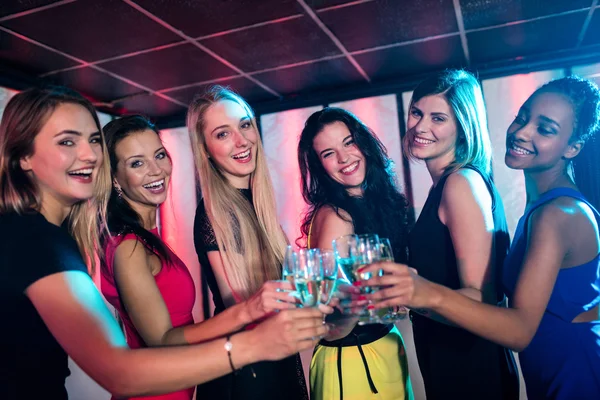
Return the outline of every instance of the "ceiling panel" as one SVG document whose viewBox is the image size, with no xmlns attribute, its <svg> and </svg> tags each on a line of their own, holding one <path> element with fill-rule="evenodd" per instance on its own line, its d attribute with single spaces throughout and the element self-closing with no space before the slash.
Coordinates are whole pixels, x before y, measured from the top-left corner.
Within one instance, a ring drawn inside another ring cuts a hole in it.
<svg viewBox="0 0 600 400">
<path fill-rule="evenodd" d="M 79 91 L 95 100 L 107 102 L 133 94 L 143 92 L 143 90 L 122 81 L 114 78 L 102 72 L 95 70 L 89 67 L 61 72 L 53 75 L 48 78 L 51 82 L 67 86 Z"/>
<path fill-rule="evenodd" d="M 407 76 L 416 75 L 449 67 L 465 67 L 466 63 L 459 36 L 456 36 L 414 44 L 390 48 L 383 50 L 356 55 L 355 58 L 371 78 L 375 80 L 388 80 L 400 76 Z"/>
<path fill-rule="evenodd" d="M 157 46 L 181 40 L 181 38 L 156 23 L 126 4 L 118 0 L 84 0 L 56 7 L 0 23 L 10 29 L 61 51 L 90 62 Z"/>
<path fill-rule="evenodd" d="M 257 74 L 253 76 L 278 92 L 285 95 L 295 95 L 312 91 L 323 91 L 346 85 L 366 83 L 364 79 L 350 63 L 344 58 L 337 59 L 273 71 Z"/>
<path fill-rule="evenodd" d="M 523 20 L 590 7 L 592 0 L 479 0 L 460 0 L 465 29 L 471 29 Z"/>
<path fill-rule="evenodd" d="M 579 32 L 574 26 L 581 26 L 588 12 L 583 12 L 561 16 L 536 21 L 469 33 L 467 35 L 472 62 L 481 63 L 506 59 L 510 59 L 565 49 L 575 46 Z"/>
<path fill-rule="evenodd" d="M 458 31 L 452 0 L 414 0 L 408 1 L 386 0 L 378 0 L 324 12 L 318 14 L 327 27 L 331 29 L 349 51 L 361 50 L 374 47 Z"/>
<path fill-rule="evenodd" d="M 296 0 L 206 0 L 183 1 L 163 0 L 138 0 L 135 2 L 172 25 L 177 27 L 191 37 L 198 37 L 286 17 L 301 13 Z"/>
<path fill-rule="evenodd" d="M 582 43 L 584 45 L 600 44 L 600 8 L 597 8 L 594 13 L 591 20 L 587 30 L 586 34 Z"/>
<path fill-rule="evenodd" d="M 2 0 L 0 3 L 0 18 L 2 17 L 27 11 L 43 6 L 49 5 L 53 3 L 56 3 L 60 0 Z"/>
<path fill-rule="evenodd" d="M 236 72 L 192 44 L 187 43 L 153 52 L 108 62 L 100 64 L 103 68 L 140 83 L 154 90 L 165 89 L 177 86 L 235 75 Z"/>
<path fill-rule="evenodd" d="M 249 72 L 315 59 L 340 53 L 336 46 L 310 18 L 302 17 L 275 24 L 263 26 L 200 41 L 212 50 L 217 52 L 226 59 L 245 71 Z"/>
<path fill-rule="evenodd" d="M 0 30 L 0 59 L 2 63 L 11 67 L 16 68 L 25 73 L 36 75 L 55 70 L 69 67 L 80 64 L 76 62 L 24 40 L 18 37 Z"/>
<path fill-rule="evenodd" d="M 211 86 L 215 84 L 230 88 L 243 97 L 250 103 L 258 102 L 276 99 L 277 97 L 268 92 L 258 85 L 246 78 L 242 77 L 237 77 L 231 79 L 221 80 L 215 83 L 199 85 L 176 90 L 165 93 L 167 95 L 185 103 L 189 104 L 195 95 L 203 92 Z"/>
</svg>

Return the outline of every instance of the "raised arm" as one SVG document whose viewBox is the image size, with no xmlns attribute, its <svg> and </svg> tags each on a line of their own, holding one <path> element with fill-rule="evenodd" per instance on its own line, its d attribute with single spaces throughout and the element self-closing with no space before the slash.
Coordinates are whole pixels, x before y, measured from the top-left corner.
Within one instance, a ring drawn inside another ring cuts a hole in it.
<svg viewBox="0 0 600 400">
<path fill-rule="evenodd" d="M 537 330 L 555 283 L 558 272 L 573 243 L 573 238 L 579 236 L 574 232 L 583 225 L 573 221 L 572 212 L 554 204 L 547 204 L 534 212 L 529 222 L 528 245 L 522 268 L 511 303 L 511 309 L 481 303 L 459 293 L 421 278 L 406 266 L 390 263 L 372 266 L 368 268 L 382 267 L 389 275 L 371 280 L 366 284 L 390 286 L 368 297 L 378 301 L 377 308 L 395 304 L 418 308 L 427 308 L 462 327 L 480 336 L 516 351 L 520 351 L 527 347 Z"/>
<path fill-rule="evenodd" d="M 50 331 L 65 350 L 85 372 L 111 393 L 123 397 L 170 392 L 194 386 L 231 372 L 228 356 L 224 348 L 225 338 L 199 345 L 137 350 L 128 350 L 121 330 L 107 308 L 89 276 L 83 272 L 69 271 L 46 276 L 29 286 L 26 293 Z M 317 341 L 312 339 L 325 334 L 327 329 L 322 323 L 322 315 L 316 309 L 295 309 L 282 312 L 262 323 L 254 330 L 237 334 L 230 339 L 233 346 L 231 351 L 232 361 L 236 368 L 261 360 L 281 359 L 304 349 L 313 347 Z"/>
<path fill-rule="evenodd" d="M 277 289 L 288 289 L 285 282 L 268 282 L 251 300 L 231 307 L 215 317 L 200 323 L 173 328 L 168 310 L 152 273 L 153 265 L 160 265 L 160 261 L 156 255 L 148 252 L 142 243 L 136 240 L 125 240 L 116 249 L 113 265 L 116 281 L 121 299 L 136 329 L 148 346 L 176 345 L 198 343 L 217 338 L 238 330 L 276 308 L 280 309 L 293 308 L 292 304 L 276 301 L 279 297 L 284 298 L 287 294 L 278 292 Z"/>
</svg>

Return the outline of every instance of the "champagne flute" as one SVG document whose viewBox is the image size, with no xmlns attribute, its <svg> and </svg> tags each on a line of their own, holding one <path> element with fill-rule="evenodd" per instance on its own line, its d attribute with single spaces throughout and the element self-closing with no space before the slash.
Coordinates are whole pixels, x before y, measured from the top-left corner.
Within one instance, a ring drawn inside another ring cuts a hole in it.
<svg viewBox="0 0 600 400">
<path fill-rule="evenodd" d="M 358 244 L 358 236 L 353 234 L 347 235 L 337 238 L 332 241 L 332 246 L 337 263 L 345 277 L 351 280 L 354 275 L 355 263 L 357 262 Z"/>
<path fill-rule="evenodd" d="M 341 272 L 346 280 L 351 283 L 354 281 L 354 275 L 355 265 L 357 261 L 358 247 L 358 236 L 353 234 L 345 235 L 337 238 L 332 241 L 332 246 L 335 258 Z M 345 298 L 340 301 L 341 306 L 347 305 L 350 300 Z M 348 315 L 351 314 L 349 309 L 343 308 L 343 313 Z"/>
<path fill-rule="evenodd" d="M 356 280 L 369 280 L 374 275 L 371 273 L 357 272 L 360 268 L 376 262 L 380 261 L 380 242 L 378 234 L 364 234 L 362 235 L 358 235 L 358 261 L 354 267 L 354 275 Z M 378 323 L 382 323 L 383 322 L 376 310 L 367 310 L 362 311 L 359 315 L 359 325 Z M 368 294 L 375 292 L 378 289 L 371 287 L 362 287 L 361 292 Z"/>
<path fill-rule="evenodd" d="M 287 281 L 291 283 L 294 288 L 294 276 L 295 270 L 297 266 L 298 260 L 297 254 L 292 245 L 287 245 L 282 266 L 282 278 Z"/>
<path fill-rule="evenodd" d="M 323 280 L 321 288 L 321 295 L 320 300 L 321 304 L 328 305 L 335 290 L 338 272 L 338 267 L 334 251 L 330 250 L 320 250 L 323 273 Z"/>
<path fill-rule="evenodd" d="M 321 257 L 319 249 L 302 249 L 298 251 L 298 260 L 297 267 L 295 271 L 295 284 L 301 303 L 303 307 L 315 307 L 319 305 L 319 301 L 322 291 L 323 273 Z"/>
<path fill-rule="evenodd" d="M 386 322 L 393 322 L 397 320 L 406 318 L 408 311 L 405 307 L 393 306 L 388 308 L 388 310 L 382 318 Z M 390 242 L 388 238 L 380 238 L 380 260 L 383 261 L 393 262 L 395 261 L 392 248 Z M 380 276 L 382 275 L 382 271 L 380 271 Z"/>
</svg>

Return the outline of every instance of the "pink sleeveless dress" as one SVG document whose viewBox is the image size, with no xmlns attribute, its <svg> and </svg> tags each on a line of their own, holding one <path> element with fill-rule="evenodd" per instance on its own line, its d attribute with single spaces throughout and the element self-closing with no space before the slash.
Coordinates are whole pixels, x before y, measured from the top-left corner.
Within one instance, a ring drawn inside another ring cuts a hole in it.
<svg viewBox="0 0 600 400">
<path fill-rule="evenodd" d="M 195 300 L 195 288 L 193 280 L 186 266 L 169 247 L 165 245 L 171 259 L 170 263 L 161 258 L 162 269 L 155 277 L 155 281 L 169 312 L 173 328 L 193 324 L 192 310 Z M 124 240 L 138 240 L 140 245 L 148 246 L 133 233 L 115 236 L 105 247 L 106 268 L 101 275 L 101 290 L 106 299 L 118 312 L 123 324 L 128 345 L 132 349 L 144 348 L 148 347 L 136 329 L 128 314 L 120 300 L 114 276 L 113 263 L 116 249 Z M 161 400 L 192 400 L 195 387 L 163 395 L 130 398 L 130 399 Z M 157 236 L 159 231 L 155 228 L 150 231 Z"/>
</svg>

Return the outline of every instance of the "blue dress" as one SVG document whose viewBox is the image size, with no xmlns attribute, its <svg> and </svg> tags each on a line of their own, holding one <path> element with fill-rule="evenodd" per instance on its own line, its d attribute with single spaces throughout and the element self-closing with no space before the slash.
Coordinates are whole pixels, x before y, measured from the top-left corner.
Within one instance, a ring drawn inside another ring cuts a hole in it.
<svg viewBox="0 0 600 400">
<path fill-rule="evenodd" d="M 537 331 L 528 347 L 519 354 L 520 362 L 529 400 L 548 399 L 600 399 L 600 321 L 577 323 L 570 322 L 578 315 L 595 307 L 600 301 L 600 253 L 594 259 L 582 265 L 560 270 L 548 304 Z M 512 299 L 521 269 L 527 246 L 527 224 L 532 212 L 540 206 L 556 198 L 564 196 L 575 198 L 589 205 L 593 210 L 597 220 L 600 225 L 600 215 L 578 191 L 568 188 L 557 188 L 544 193 L 539 199 L 529 206 L 518 224 L 513 243 L 504 267 L 503 282 L 506 294 Z"/>
</svg>

